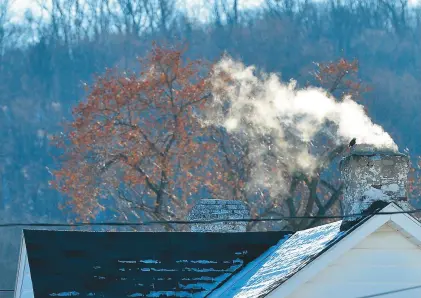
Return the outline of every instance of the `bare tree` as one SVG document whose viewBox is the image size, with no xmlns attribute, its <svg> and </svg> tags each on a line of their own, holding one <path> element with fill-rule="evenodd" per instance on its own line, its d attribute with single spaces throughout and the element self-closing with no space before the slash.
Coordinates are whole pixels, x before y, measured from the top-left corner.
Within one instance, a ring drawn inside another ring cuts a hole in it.
<svg viewBox="0 0 421 298">
<path fill-rule="evenodd" d="M 6 42 L 10 37 L 12 33 L 12 31 L 10 27 L 10 8 L 14 1 L 12 0 L 5 0 L 0 3 L 0 60 L 4 53 L 6 46 Z"/>
</svg>

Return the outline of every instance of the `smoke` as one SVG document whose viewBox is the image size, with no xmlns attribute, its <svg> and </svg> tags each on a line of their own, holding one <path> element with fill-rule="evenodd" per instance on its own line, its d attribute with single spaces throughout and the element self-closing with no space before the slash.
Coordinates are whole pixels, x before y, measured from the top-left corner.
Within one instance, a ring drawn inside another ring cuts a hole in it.
<svg viewBox="0 0 421 298">
<path fill-rule="evenodd" d="M 206 115 L 207 122 L 213 125 L 222 126 L 229 132 L 248 144 L 250 149 L 252 159 L 255 164 L 252 175 L 255 184 L 270 187 L 272 191 L 278 191 L 284 188 L 283 182 L 286 175 L 296 172 L 312 173 L 320 164 L 320 153 L 324 148 L 315 146 L 315 142 L 322 140 L 322 144 L 328 140 L 333 144 L 330 148 L 341 145 L 348 144 L 352 138 L 356 138 L 358 143 L 366 143 L 378 148 L 398 149 L 390 135 L 384 131 L 382 127 L 373 123 L 365 112 L 363 107 L 348 97 L 338 101 L 322 89 L 313 87 L 301 89 L 297 88 L 295 80 L 287 83 L 281 81 L 278 75 L 262 73 L 256 74 L 256 69 L 252 66 L 248 67 L 228 57 L 225 57 L 216 64 L 211 79 L 214 99 Z"/>
</svg>

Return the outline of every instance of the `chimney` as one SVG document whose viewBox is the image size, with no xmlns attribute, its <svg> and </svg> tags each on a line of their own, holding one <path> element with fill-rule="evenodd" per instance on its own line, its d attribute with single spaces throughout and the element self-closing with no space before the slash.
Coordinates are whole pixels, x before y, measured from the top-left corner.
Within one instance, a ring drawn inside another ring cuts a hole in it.
<svg viewBox="0 0 421 298">
<path fill-rule="evenodd" d="M 197 221 L 235 219 L 250 219 L 250 212 L 246 205 L 242 201 L 232 200 L 206 199 L 202 199 L 192 208 L 186 220 L 193 221 Z M 234 232 L 246 232 L 247 222 L 243 221 L 228 221 L 224 222 L 218 222 L 191 224 L 191 232 L 217 232 L 221 233 Z"/>
<path fill-rule="evenodd" d="M 344 185 L 343 202 L 345 215 L 358 214 L 369 214 L 393 201 L 407 200 L 407 179 L 409 168 L 409 159 L 407 155 L 388 149 L 377 149 L 369 145 L 363 144 L 356 144 L 352 149 L 349 155 L 343 158 L 340 164 L 342 178 Z M 360 219 L 360 217 L 349 217 L 344 219 L 342 229 L 347 229 Z"/>
</svg>

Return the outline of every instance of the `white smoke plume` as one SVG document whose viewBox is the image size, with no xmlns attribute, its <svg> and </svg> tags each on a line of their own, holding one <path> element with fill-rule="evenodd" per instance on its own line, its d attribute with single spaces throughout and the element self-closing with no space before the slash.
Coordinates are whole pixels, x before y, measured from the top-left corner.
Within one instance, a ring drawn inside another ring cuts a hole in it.
<svg viewBox="0 0 421 298">
<path fill-rule="evenodd" d="M 245 65 L 226 56 L 215 65 L 212 81 L 214 100 L 206 118 L 211 124 L 225 127 L 227 131 L 238 136 L 249 144 L 255 166 L 252 174 L 255 184 L 268 187 L 273 191 L 284 189 L 283 180 L 285 176 L 285 170 L 290 173 L 297 171 L 311 173 L 318 165 L 318 156 L 313 144 L 317 138 L 323 137 L 328 139 L 336 145 L 347 144 L 352 138 L 356 138 L 358 143 L 370 144 L 378 148 L 385 148 L 397 150 L 397 146 L 389 134 L 385 132 L 381 126 L 374 124 L 365 112 L 363 107 L 350 98 L 345 98 L 338 101 L 322 89 L 313 87 L 298 90 L 295 80 L 284 84 L 276 74 L 256 73 L 255 67 Z"/>
</svg>

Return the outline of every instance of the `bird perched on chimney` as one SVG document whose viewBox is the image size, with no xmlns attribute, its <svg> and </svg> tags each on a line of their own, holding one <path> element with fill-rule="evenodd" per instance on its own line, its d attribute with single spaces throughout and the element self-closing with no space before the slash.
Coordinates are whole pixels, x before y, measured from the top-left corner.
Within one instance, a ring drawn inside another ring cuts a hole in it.
<svg viewBox="0 0 421 298">
<path fill-rule="evenodd" d="M 350 141 L 349 146 L 349 148 L 353 147 L 356 143 L 356 138 L 354 138 Z"/>
</svg>

